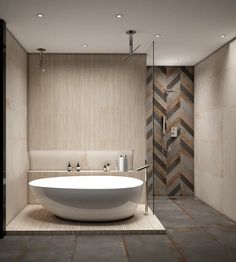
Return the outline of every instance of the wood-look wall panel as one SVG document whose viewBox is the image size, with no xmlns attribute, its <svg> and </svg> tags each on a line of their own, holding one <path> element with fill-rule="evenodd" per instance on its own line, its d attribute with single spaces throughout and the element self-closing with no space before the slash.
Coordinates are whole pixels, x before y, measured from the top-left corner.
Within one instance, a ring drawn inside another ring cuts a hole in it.
<svg viewBox="0 0 236 262">
<path fill-rule="evenodd" d="M 124 63 L 121 63 L 124 55 L 60 54 L 45 54 L 46 72 L 41 72 L 39 68 L 39 54 L 29 54 L 28 83 L 28 130 L 29 150 L 127 150 L 134 149 L 135 165 L 143 164 L 145 157 L 145 74 L 146 68 L 144 55 L 136 55 L 132 57 Z"/>
</svg>

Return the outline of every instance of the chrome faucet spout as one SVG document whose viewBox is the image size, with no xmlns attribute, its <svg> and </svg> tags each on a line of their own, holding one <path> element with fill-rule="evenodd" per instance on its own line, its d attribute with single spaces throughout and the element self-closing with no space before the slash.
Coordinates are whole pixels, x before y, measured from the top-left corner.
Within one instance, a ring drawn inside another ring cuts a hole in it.
<svg viewBox="0 0 236 262">
<path fill-rule="evenodd" d="M 149 168 L 149 165 L 147 165 L 139 167 L 136 171 L 140 171 L 144 169 Z"/>
<path fill-rule="evenodd" d="M 137 169 L 136 171 L 140 171 L 144 169 L 146 169 L 150 166 L 148 165 L 144 165 L 146 166 L 143 166 Z"/>
</svg>

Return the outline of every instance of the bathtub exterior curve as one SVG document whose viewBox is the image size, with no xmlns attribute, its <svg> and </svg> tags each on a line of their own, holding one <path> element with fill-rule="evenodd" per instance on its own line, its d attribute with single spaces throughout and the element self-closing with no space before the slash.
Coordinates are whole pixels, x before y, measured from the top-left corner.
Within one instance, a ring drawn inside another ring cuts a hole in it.
<svg viewBox="0 0 236 262">
<path fill-rule="evenodd" d="M 101 222 L 120 220 L 133 216 L 140 201 L 142 192 L 143 182 L 142 180 L 135 178 L 119 176 L 78 176 L 76 177 L 69 176 L 65 177 L 57 177 L 40 179 L 32 181 L 29 184 L 33 193 L 42 205 L 49 211 L 55 215 L 64 219 L 78 221 Z"/>
</svg>

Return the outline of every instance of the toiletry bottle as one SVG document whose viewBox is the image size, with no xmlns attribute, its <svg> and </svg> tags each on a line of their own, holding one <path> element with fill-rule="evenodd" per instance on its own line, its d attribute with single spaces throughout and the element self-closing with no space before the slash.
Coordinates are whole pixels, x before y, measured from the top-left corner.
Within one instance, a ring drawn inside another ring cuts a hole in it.
<svg viewBox="0 0 236 262">
<path fill-rule="evenodd" d="M 67 168 L 67 171 L 70 172 L 72 171 L 72 167 L 69 161 Z"/>
<path fill-rule="evenodd" d="M 107 163 L 106 168 L 107 171 L 110 171 L 110 165 L 111 164 Z"/>
<path fill-rule="evenodd" d="M 120 154 L 119 161 L 119 171 L 124 171 L 124 157 L 121 155 Z"/>
<path fill-rule="evenodd" d="M 107 166 L 105 164 L 103 170 L 106 171 L 107 171 Z"/>
<path fill-rule="evenodd" d="M 128 170 L 128 159 L 126 154 L 124 157 L 124 171 L 127 172 Z"/>
<path fill-rule="evenodd" d="M 79 161 L 77 164 L 76 171 L 79 172 L 80 170 L 80 166 Z"/>
</svg>

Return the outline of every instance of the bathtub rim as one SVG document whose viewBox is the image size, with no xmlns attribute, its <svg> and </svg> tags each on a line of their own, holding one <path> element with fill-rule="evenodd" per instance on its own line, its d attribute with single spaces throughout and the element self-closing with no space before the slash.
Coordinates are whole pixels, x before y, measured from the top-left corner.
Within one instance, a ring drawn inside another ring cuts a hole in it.
<svg viewBox="0 0 236 262">
<path fill-rule="evenodd" d="M 83 176 L 77 175 L 79 176 L 64 176 L 56 177 L 42 178 L 30 181 L 28 184 L 31 187 L 41 188 L 45 189 L 72 190 L 117 190 L 128 189 L 137 188 L 144 185 L 144 181 L 138 178 L 125 176 L 121 176 L 103 175 L 105 176 L 99 175 L 95 176 L 91 175 L 92 176 L 81 175 Z M 48 185 L 37 185 L 37 182 L 44 180 L 52 180 L 61 179 L 66 178 L 64 179 L 75 178 L 80 178 L 80 177 L 99 178 L 97 177 L 108 178 L 119 178 L 123 179 L 123 178 L 127 179 L 132 180 L 138 184 L 120 187 L 111 186 L 109 187 L 77 187 L 79 186 L 75 187 L 71 186 L 70 187 L 62 186 L 63 187 Z"/>
</svg>

